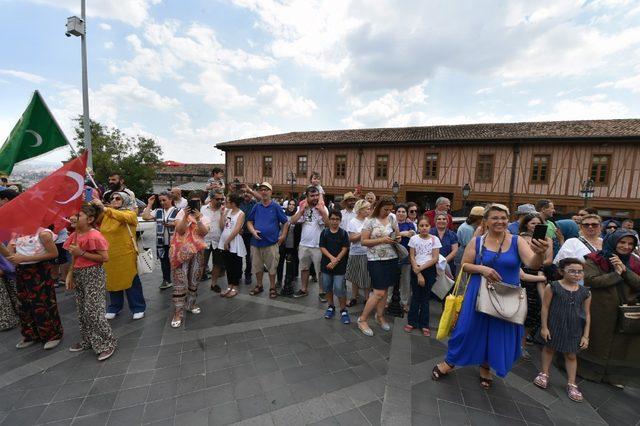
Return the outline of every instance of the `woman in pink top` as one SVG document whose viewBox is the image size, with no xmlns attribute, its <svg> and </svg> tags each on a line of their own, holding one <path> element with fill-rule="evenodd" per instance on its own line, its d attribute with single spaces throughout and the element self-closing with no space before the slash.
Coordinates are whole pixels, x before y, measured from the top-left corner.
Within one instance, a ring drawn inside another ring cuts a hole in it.
<svg viewBox="0 0 640 426">
<path fill-rule="evenodd" d="M 68 238 L 64 244 L 64 248 L 72 254 L 72 267 L 66 278 L 66 289 L 71 290 L 75 289 L 75 293 L 81 340 L 68 348 L 72 352 L 76 352 L 91 349 L 97 354 L 99 362 L 105 360 L 113 354 L 116 348 L 117 341 L 105 316 L 106 299 L 105 295 L 106 277 L 103 263 L 108 262 L 108 242 L 98 230 L 94 228 L 102 209 L 95 205 L 84 204 L 77 216 L 76 229 Z"/>
</svg>

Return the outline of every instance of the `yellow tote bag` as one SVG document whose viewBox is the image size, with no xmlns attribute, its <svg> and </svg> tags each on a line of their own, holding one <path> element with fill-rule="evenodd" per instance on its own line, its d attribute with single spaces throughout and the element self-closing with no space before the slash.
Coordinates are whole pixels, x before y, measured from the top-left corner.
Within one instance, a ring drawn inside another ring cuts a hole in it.
<svg viewBox="0 0 640 426">
<path fill-rule="evenodd" d="M 463 280 L 464 263 L 460 269 L 452 293 L 448 295 L 445 300 L 445 304 L 438 328 L 437 335 L 437 339 L 442 340 L 448 337 L 456 323 L 459 313 L 461 309 L 467 285 L 469 281 L 470 274 L 467 275 L 464 285 L 464 291 L 462 295 L 458 295 L 458 292 Z"/>
</svg>

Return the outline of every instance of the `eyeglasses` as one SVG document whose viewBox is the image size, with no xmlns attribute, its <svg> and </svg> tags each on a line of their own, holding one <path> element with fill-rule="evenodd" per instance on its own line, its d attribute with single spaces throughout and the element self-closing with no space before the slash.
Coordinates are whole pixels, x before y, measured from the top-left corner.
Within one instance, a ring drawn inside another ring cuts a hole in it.
<svg viewBox="0 0 640 426">
<path fill-rule="evenodd" d="M 581 226 L 587 228 L 595 228 L 601 225 L 598 223 L 582 223 Z"/>
<path fill-rule="evenodd" d="M 409 213 L 417 213 L 417 210 L 409 210 Z"/>
<path fill-rule="evenodd" d="M 584 272 L 584 270 L 576 270 L 570 269 L 572 270 L 566 270 L 565 273 L 573 275 L 582 275 Z"/>
<path fill-rule="evenodd" d="M 222 198 L 216 198 L 218 197 L 214 198 L 214 200 L 219 201 L 223 201 L 226 199 Z"/>
</svg>

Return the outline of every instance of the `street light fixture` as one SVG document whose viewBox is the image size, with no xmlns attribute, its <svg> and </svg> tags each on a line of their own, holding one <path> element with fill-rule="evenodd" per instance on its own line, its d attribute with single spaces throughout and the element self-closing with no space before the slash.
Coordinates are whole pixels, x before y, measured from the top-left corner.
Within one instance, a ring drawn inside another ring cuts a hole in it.
<svg viewBox="0 0 640 426">
<path fill-rule="evenodd" d="M 588 200 L 594 197 L 594 191 L 595 183 L 593 179 L 588 179 L 582 183 L 582 188 L 580 191 L 584 199 L 584 207 L 585 209 L 588 205 Z"/>
<path fill-rule="evenodd" d="M 287 179 L 286 183 L 292 186 L 291 187 L 290 199 L 294 199 L 294 186 L 296 185 L 297 181 L 296 177 L 293 171 L 289 171 L 287 174 Z"/>
<path fill-rule="evenodd" d="M 471 188 L 469 183 L 465 183 L 463 187 L 462 187 L 463 207 L 463 213 L 466 214 L 467 208 L 467 200 L 471 192 Z"/>
<path fill-rule="evenodd" d="M 81 17 L 73 16 L 68 18 L 66 25 L 67 29 L 65 33 L 66 37 L 77 36 L 81 38 L 82 73 L 83 114 L 84 144 L 88 153 L 87 164 L 87 169 L 93 169 L 92 156 L 91 135 L 88 94 L 87 57 L 86 38 L 86 23 L 85 0 L 81 0 Z"/>
<path fill-rule="evenodd" d="M 398 182 L 396 181 L 394 181 L 391 188 L 394 197 L 394 201 L 398 202 L 397 201 L 397 196 L 399 192 L 400 188 L 400 186 Z"/>
</svg>

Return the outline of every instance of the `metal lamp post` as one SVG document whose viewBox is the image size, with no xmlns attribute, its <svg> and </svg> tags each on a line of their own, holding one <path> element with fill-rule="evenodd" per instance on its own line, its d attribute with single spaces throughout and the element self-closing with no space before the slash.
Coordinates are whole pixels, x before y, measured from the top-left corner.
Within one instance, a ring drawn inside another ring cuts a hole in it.
<svg viewBox="0 0 640 426">
<path fill-rule="evenodd" d="M 395 202 L 397 202 L 397 196 L 399 192 L 400 186 L 398 182 L 396 181 L 394 181 L 391 188 Z"/>
<path fill-rule="evenodd" d="M 463 214 L 467 215 L 467 200 L 471 192 L 471 188 L 469 184 L 470 183 L 465 183 L 463 187 L 462 187 L 463 207 Z"/>
<path fill-rule="evenodd" d="M 294 186 L 296 185 L 297 181 L 297 180 L 293 171 L 289 171 L 287 174 L 287 181 L 286 183 L 291 185 L 291 190 L 290 199 L 293 199 L 294 197 Z"/>
<path fill-rule="evenodd" d="M 392 297 L 387 309 L 387 314 L 392 316 L 401 318 L 404 317 L 404 311 L 401 302 L 399 284 L 401 272 L 399 264 L 397 270 L 397 276 L 393 288 Z M 397 195 L 399 192 L 400 186 L 398 182 L 395 180 L 391 187 L 394 198 L 394 201 L 397 202 Z"/>
<path fill-rule="evenodd" d="M 584 207 L 585 209 L 588 205 L 588 200 L 594 197 L 594 191 L 595 183 L 593 179 L 588 179 L 582 183 L 582 188 L 580 191 L 584 199 Z"/>
<path fill-rule="evenodd" d="M 75 36 L 80 36 L 81 40 L 82 70 L 82 83 L 83 105 L 83 117 L 84 139 L 85 147 L 88 153 L 87 164 L 87 169 L 93 169 L 92 156 L 91 135 L 89 109 L 88 92 L 87 52 L 86 43 L 86 23 L 85 0 L 81 0 L 81 17 L 74 16 L 67 18 L 67 30 L 64 34 L 68 37 Z"/>
</svg>

